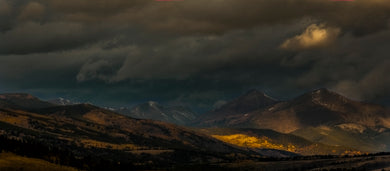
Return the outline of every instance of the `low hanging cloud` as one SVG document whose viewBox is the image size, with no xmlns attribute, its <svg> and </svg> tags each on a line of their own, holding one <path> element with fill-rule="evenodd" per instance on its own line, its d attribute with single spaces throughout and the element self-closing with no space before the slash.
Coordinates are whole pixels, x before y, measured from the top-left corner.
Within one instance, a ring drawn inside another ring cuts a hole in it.
<svg viewBox="0 0 390 171">
<path fill-rule="evenodd" d="M 335 41 L 340 33 L 340 29 L 336 28 L 329 27 L 325 27 L 325 25 L 321 24 L 322 25 L 312 24 L 300 35 L 298 35 L 292 38 L 286 40 L 281 46 L 281 48 L 291 50 L 302 50 L 307 49 L 318 48 L 327 46 Z"/>
<path fill-rule="evenodd" d="M 359 100 L 363 100 L 367 99 L 370 100 L 383 97 L 390 93 L 390 89 L 389 87 L 390 83 L 390 79 L 387 74 L 390 73 L 390 60 L 386 60 L 381 64 L 380 64 L 363 76 L 358 80 L 348 80 L 350 79 L 343 80 L 334 85 L 333 89 L 338 92 L 340 92 L 349 97 L 355 99 Z"/>
</svg>

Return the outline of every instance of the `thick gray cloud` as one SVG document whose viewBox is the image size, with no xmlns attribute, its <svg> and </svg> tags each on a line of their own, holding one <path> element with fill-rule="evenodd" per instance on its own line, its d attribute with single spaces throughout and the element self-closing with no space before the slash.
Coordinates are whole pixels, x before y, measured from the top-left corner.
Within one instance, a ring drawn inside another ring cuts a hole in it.
<svg viewBox="0 0 390 171">
<path fill-rule="evenodd" d="M 390 14 L 390 3 L 386 0 L 356 0 L 352 2 L 339 2 L 324 0 L 247 0 L 243 1 L 231 0 L 188 0 L 173 2 L 160 2 L 152 0 L 28 0 L 0 0 L 0 79 L 2 89 L 35 92 L 39 94 L 63 94 L 74 95 L 85 99 L 125 101 L 159 100 L 187 104 L 199 103 L 200 107 L 217 105 L 229 98 L 251 88 L 258 88 L 269 91 L 272 95 L 285 99 L 313 88 L 327 87 L 356 99 L 373 101 L 389 97 L 390 80 L 386 75 L 390 66 L 387 56 L 390 42 L 389 18 Z"/>
<path fill-rule="evenodd" d="M 38 20 L 43 17 L 43 16 L 45 12 L 45 6 L 42 5 L 42 4 L 35 2 L 29 2 L 29 3 L 25 5 L 22 9 L 20 14 L 18 17 L 18 19 L 22 21 L 25 20 Z"/>
<path fill-rule="evenodd" d="M 310 69 L 298 79 L 290 80 L 297 85 L 307 87 L 314 87 L 323 86 L 330 87 L 336 91 L 355 99 L 362 100 L 370 100 L 387 97 L 390 91 L 389 84 L 389 79 L 388 75 L 390 66 L 388 54 L 390 35 L 390 30 L 386 30 L 375 34 L 361 37 L 357 37 L 347 34 L 341 37 L 329 47 L 321 50 L 309 51 L 300 52 L 294 56 L 287 59 L 282 64 L 289 67 L 310 66 Z"/>
<path fill-rule="evenodd" d="M 303 17 L 311 17 L 322 20 L 326 23 L 339 26 L 345 29 L 352 30 L 357 33 L 361 33 L 372 32 L 386 27 L 390 15 L 388 2 L 385 0 L 375 0 L 371 1 L 361 0 L 357 0 L 353 2 L 337 2 L 325 0 L 292 0 L 288 1 L 282 0 L 249 0 L 245 1 L 227 0 L 199 0 L 197 1 L 189 0 L 178 2 L 134 1 L 126 1 L 110 2 L 101 0 L 96 3 L 88 3 L 88 1 L 66 2 L 61 2 L 62 5 L 52 5 L 59 3 L 56 1 L 48 4 L 64 12 L 63 18 L 73 21 L 96 22 L 101 21 L 102 18 L 108 20 L 123 23 L 133 22 L 141 25 L 151 30 L 177 32 L 192 33 L 207 32 L 205 33 L 227 31 L 233 29 L 249 28 L 261 25 L 269 24 L 290 22 Z"/>
<path fill-rule="evenodd" d="M 0 53 L 32 53 L 45 51 L 61 50 L 81 46 L 105 39 L 109 36 L 128 34 L 127 30 L 135 27 L 154 32 L 191 34 L 212 33 L 222 34 L 232 30 L 253 28 L 259 26 L 283 23 L 291 23 L 305 17 L 312 18 L 345 31 L 351 31 L 355 34 L 365 34 L 385 29 L 388 25 L 388 21 L 390 14 L 390 7 L 386 0 L 357 0 L 353 2 L 337 2 L 325 0 L 292 0 L 288 1 L 282 0 L 249 0 L 245 1 L 227 0 L 197 0 L 199 1 L 189 0 L 178 2 L 161 2 L 150 0 L 116 0 L 112 1 L 106 0 L 85 0 L 81 1 L 73 0 L 66 1 L 58 0 L 52 0 L 48 1 L 40 0 L 33 1 L 29 0 L 20 0 L 16 1 L 2 0 L 0 10 L 1 30 L 6 30 L 1 33 L 1 38 L 10 44 L 0 43 Z M 28 43 L 32 46 L 19 51 L 20 47 L 16 47 L 15 42 L 19 42 L 24 39 L 24 43 Z M 48 46 L 49 39 L 54 45 Z M 59 31 L 59 27 L 64 28 Z"/>
<path fill-rule="evenodd" d="M 11 7 L 8 3 L 7 1 L 3 0 L 1 0 L 0 3 L 0 14 L 1 16 L 9 14 L 11 11 Z"/>
<path fill-rule="evenodd" d="M 18 54 L 55 51 L 76 48 L 107 40 L 107 38 L 130 34 L 128 30 L 136 28 L 163 34 L 189 34 L 196 35 L 209 33 L 223 34 L 232 30 L 254 28 L 259 26 L 292 23 L 305 17 L 318 20 L 322 23 L 356 34 L 366 34 L 387 28 L 390 8 L 386 0 L 375 0 L 371 1 L 359 0 L 352 2 L 338 2 L 323 0 L 293 0 L 289 1 L 281 0 L 270 1 L 266 0 L 251 0 L 247 1 L 225 0 L 215 0 L 211 1 L 201 0 L 197 1 L 189 0 L 177 2 L 161 2 L 150 0 L 116 0 L 112 1 L 104 0 L 86 0 L 82 1 L 72 0 L 67 1 L 57 0 L 44 1 L 20 0 L 16 1 L 2 0 L 0 4 L 0 30 L 4 30 L 0 34 L 0 54 Z"/>
<path fill-rule="evenodd" d="M 121 0 L 110 1 L 106 0 L 92 1 L 94 0 L 77 1 L 73 0 L 69 1 L 51 0 L 53 1 L 43 1 L 47 6 L 55 11 L 56 16 L 62 19 L 73 21 L 92 22 L 100 22 L 104 20 L 114 21 L 118 24 L 132 22 L 145 26 L 149 29 L 154 30 L 193 32 L 216 32 L 234 29 L 254 27 L 260 25 L 284 22 L 290 22 L 296 19 L 309 16 L 323 20 L 327 23 L 339 25 L 347 29 L 353 29 L 357 32 L 368 32 L 383 28 L 387 25 L 384 21 L 388 19 L 389 15 L 389 6 L 387 0 L 374 0 L 370 1 L 362 0 L 357 0 L 353 2 L 337 2 L 325 0 L 275 0 L 271 1 L 267 0 L 249 0 L 245 1 L 227 0 L 199 0 L 197 1 L 189 0 L 178 2 L 158 2 L 151 0 L 135 0 L 133 1 Z"/>
<path fill-rule="evenodd" d="M 283 52 L 279 51 L 279 45 L 287 35 L 288 32 L 300 30 L 301 24 L 291 26 L 281 25 L 270 27 L 264 27 L 252 29 L 244 31 L 234 31 L 221 35 L 188 36 L 184 36 L 169 40 L 162 44 L 152 45 L 146 44 L 134 45 L 130 45 L 114 49 L 106 50 L 114 58 L 101 60 L 98 59 L 92 62 L 86 63 L 80 71 L 78 77 L 81 82 L 85 78 L 100 78 L 111 83 L 128 79 L 151 79 L 155 78 L 160 79 L 185 79 L 189 77 L 222 70 L 225 68 L 240 69 L 251 67 L 250 65 L 265 63 L 271 63 L 275 64 L 282 56 Z M 114 74 L 111 72 L 107 76 L 105 72 L 99 72 L 106 69 L 112 63 L 106 60 L 118 61 L 115 56 L 121 56 L 125 59 Z"/>
<path fill-rule="evenodd" d="M 63 50 L 71 48 L 75 48 L 79 46 L 87 39 L 91 38 L 90 34 L 83 25 L 76 23 L 57 23 L 41 24 L 32 22 L 28 22 L 20 25 L 17 27 L 0 35 L 1 42 L 0 43 L 0 53 L 7 54 L 26 54 L 38 52 L 49 52 L 55 50 Z"/>
</svg>

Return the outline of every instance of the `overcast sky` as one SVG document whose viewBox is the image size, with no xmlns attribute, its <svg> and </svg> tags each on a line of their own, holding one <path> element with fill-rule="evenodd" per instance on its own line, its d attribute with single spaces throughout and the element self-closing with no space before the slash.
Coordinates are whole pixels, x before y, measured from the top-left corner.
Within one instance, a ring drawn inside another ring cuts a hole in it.
<svg viewBox="0 0 390 171">
<path fill-rule="evenodd" d="M 328 88 L 353 99 L 388 104 L 390 97 L 390 2 L 386 0 L 359 0 L 344 2 L 325 0 L 187 0 L 170 2 L 147 0 L 0 0 L 0 92 L 27 92 L 42 98 L 64 97 L 72 100 L 112 106 L 130 105 L 150 100 L 154 100 L 164 103 L 190 105 L 195 108 L 210 108 L 253 88 L 261 90 L 278 99 L 286 100 L 307 91 L 323 87 Z"/>
</svg>

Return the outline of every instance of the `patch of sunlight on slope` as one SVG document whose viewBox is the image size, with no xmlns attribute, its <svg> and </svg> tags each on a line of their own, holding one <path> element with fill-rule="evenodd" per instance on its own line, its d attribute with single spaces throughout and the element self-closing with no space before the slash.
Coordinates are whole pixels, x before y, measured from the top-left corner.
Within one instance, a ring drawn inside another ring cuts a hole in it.
<svg viewBox="0 0 390 171">
<path fill-rule="evenodd" d="M 44 160 L 33 158 L 24 157 L 11 153 L 6 153 L 2 152 L 4 153 L 0 153 L 0 170 L 29 170 L 44 171 L 48 170 L 63 171 L 76 171 L 77 169 L 71 167 L 53 164 Z"/>
<path fill-rule="evenodd" d="M 305 146 L 302 146 L 290 143 L 281 144 L 277 143 L 272 139 L 265 136 L 257 137 L 250 136 L 243 134 L 232 134 L 230 135 L 211 135 L 215 138 L 224 142 L 242 147 L 252 148 L 267 149 L 271 149 L 287 151 L 303 155 L 347 155 L 352 156 L 365 154 L 360 151 L 355 150 L 343 147 L 330 146 L 319 144 L 313 144 Z"/>
<path fill-rule="evenodd" d="M 286 146 L 281 144 L 272 143 L 272 141 L 267 137 L 252 137 L 247 135 L 241 134 L 233 134 L 231 135 L 211 135 L 215 138 L 224 142 L 228 143 L 242 147 L 256 148 L 267 149 L 274 149 L 287 151 L 292 152 L 296 152 L 297 150 L 296 146 L 290 144 Z"/>
</svg>

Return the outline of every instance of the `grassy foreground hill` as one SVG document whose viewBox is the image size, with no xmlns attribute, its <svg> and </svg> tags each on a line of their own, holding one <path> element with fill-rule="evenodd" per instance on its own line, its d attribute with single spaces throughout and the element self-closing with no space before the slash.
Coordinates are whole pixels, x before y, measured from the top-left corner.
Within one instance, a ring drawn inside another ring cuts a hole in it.
<svg viewBox="0 0 390 171">
<path fill-rule="evenodd" d="M 13 170 L 24 170 L 45 171 L 50 170 L 61 171 L 77 171 L 77 169 L 71 167 L 54 164 L 44 160 L 40 159 L 25 157 L 11 153 L 3 152 L 1 153 L 0 154 L 0 170 L 4 171 Z"/>
<path fill-rule="evenodd" d="M 73 166 L 82 169 L 92 170 L 101 169 L 111 169 L 116 170 L 170 168 L 180 165 L 206 164 L 261 157 L 256 152 L 241 148 L 235 147 L 202 133 L 183 127 L 158 121 L 137 119 L 132 118 L 88 104 L 81 104 L 66 106 L 44 106 L 37 108 L 30 106 L 21 107 L 17 102 L 21 100 L 23 104 L 31 99 L 36 104 L 47 104 L 29 95 L 17 96 L 13 94 L 11 103 L 1 103 L 3 101 L 10 102 L 6 96 L 1 96 L 0 115 L 0 149 L 31 157 L 44 159 L 50 162 Z"/>
</svg>

